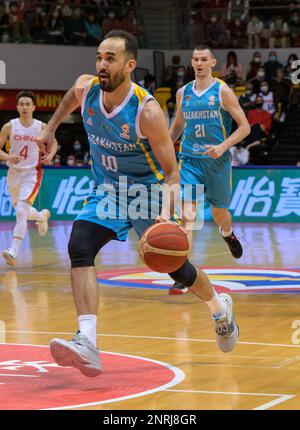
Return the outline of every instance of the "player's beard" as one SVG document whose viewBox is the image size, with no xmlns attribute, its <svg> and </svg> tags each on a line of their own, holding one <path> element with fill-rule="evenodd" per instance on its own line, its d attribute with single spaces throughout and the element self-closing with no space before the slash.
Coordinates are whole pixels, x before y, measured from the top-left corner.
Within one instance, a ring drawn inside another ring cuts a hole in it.
<svg viewBox="0 0 300 430">
<path fill-rule="evenodd" d="M 109 75 L 106 79 L 106 81 L 103 81 L 100 76 L 100 72 L 99 75 L 100 87 L 103 91 L 108 92 L 112 92 L 117 88 L 124 82 L 125 78 L 125 76 L 124 69 L 119 72 L 113 77 L 112 77 Z"/>
</svg>

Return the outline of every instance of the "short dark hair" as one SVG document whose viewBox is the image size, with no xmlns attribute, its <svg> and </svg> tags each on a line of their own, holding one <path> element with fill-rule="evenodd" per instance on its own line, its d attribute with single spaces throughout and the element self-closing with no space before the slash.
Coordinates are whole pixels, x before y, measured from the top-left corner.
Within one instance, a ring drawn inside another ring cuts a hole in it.
<svg viewBox="0 0 300 430">
<path fill-rule="evenodd" d="M 199 44 L 201 45 L 197 45 L 194 49 L 193 51 L 198 50 L 198 51 L 201 50 L 209 50 L 211 54 L 212 57 L 215 58 L 214 52 L 212 48 L 207 45 L 203 44 Z"/>
<path fill-rule="evenodd" d="M 107 33 L 103 39 L 104 40 L 111 38 L 120 38 L 124 40 L 125 42 L 125 51 L 129 58 L 137 59 L 138 45 L 138 43 L 136 37 L 129 33 L 125 31 L 121 30 L 112 30 L 108 34 Z"/>
<path fill-rule="evenodd" d="M 25 90 L 21 91 L 17 94 L 16 98 L 17 104 L 19 100 L 22 97 L 27 97 L 32 99 L 34 106 L 36 103 L 36 99 L 35 95 L 32 91 L 28 91 Z"/>
</svg>

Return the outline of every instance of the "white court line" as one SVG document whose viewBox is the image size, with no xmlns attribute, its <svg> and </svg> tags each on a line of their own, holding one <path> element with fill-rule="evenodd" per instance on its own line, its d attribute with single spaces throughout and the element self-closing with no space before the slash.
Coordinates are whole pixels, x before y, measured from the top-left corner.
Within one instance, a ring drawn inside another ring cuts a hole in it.
<svg viewBox="0 0 300 430">
<path fill-rule="evenodd" d="M 271 407 L 281 403 L 295 397 L 295 395 L 284 395 L 279 398 L 264 404 L 258 407 L 253 409 L 254 410 L 265 410 L 271 408 Z"/>
<path fill-rule="evenodd" d="M 188 393 L 211 394 L 229 395 L 248 396 L 253 396 L 255 397 L 260 396 L 265 397 L 263 396 L 270 397 L 278 397 L 278 398 L 257 407 L 252 410 L 264 410 L 295 397 L 295 395 L 274 394 L 266 393 L 255 393 L 233 392 L 212 391 L 200 390 L 181 390 L 171 389 L 167 389 L 163 391 L 171 392 Z"/>
<path fill-rule="evenodd" d="M 166 340 L 191 342 L 217 343 L 216 341 L 211 339 L 197 339 L 189 338 L 169 337 L 147 336 L 135 335 L 113 334 L 108 334 L 102 333 L 104 334 L 97 334 L 97 336 L 101 337 L 109 337 L 132 338 L 143 339 Z M 281 347 L 300 348 L 300 345 L 286 344 L 280 344 L 260 342 L 253 342 L 239 341 L 237 345 L 251 345 L 264 346 Z M 40 331 L 26 331 L 18 330 L 20 331 L 10 330 L 5 330 L 5 334 L 6 333 L 21 333 L 30 334 L 61 335 L 75 335 L 71 332 L 54 332 L 48 331 L 50 332 Z M 4 331 L 0 329 L 0 333 Z"/>
</svg>

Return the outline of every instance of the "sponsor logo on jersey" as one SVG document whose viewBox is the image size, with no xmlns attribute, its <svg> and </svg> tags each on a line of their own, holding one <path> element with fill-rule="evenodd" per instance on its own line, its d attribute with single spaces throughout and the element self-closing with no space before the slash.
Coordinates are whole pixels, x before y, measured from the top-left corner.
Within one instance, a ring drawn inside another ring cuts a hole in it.
<svg viewBox="0 0 300 430">
<path fill-rule="evenodd" d="M 94 114 L 94 110 L 90 108 L 89 107 L 87 111 L 90 116 L 93 116 Z"/>
<path fill-rule="evenodd" d="M 120 137 L 127 139 L 130 139 L 130 134 L 129 136 L 130 128 L 129 124 L 125 123 L 126 124 L 121 125 L 122 133 L 120 133 Z"/>
<path fill-rule="evenodd" d="M 208 105 L 210 106 L 214 106 L 215 104 L 215 96 L 210 96 L 209 98 Z"/>
<path fill-rule="evenodd" d="M 201 149 L 201 145 L 197 144 L 199 143 L 194 143 L 193 146 L 193 151 L 195 152 L 199 152 Z"/>
<path fill-rule="evenodd" d="M 93 124 L 92 119 L 93 118 L 89 117 L 86 122 L 88 124 L 92 126 Z"/>
</svg>

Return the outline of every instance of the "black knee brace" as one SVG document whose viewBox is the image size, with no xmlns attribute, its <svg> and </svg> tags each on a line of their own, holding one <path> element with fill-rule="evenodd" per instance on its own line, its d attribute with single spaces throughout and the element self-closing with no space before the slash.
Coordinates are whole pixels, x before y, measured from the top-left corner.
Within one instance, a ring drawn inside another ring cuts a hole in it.
<svg viewBox="0 0 300 430">
<path fill-rule="evenodd" d="M 197 276 L 197 272 L 195 266 L 194 266 L 187 260 L 180 268 L 173 272 L 169 273 L 169 275 L 173 280 L 182 284 L 187 287 L 191 287 L 195 281 Z"/>
<path fill-rule="evenodd" d="M 100 249 L 111 240 L 115 238 L 116 234 L 115 232 L 107 228 L 88 221 L 79 220 L 74 222 L 68 246 L 68 250 L 72 268 L 94 266 L 94 260 Z"/>
</svg>

